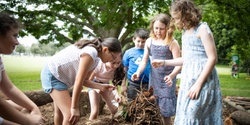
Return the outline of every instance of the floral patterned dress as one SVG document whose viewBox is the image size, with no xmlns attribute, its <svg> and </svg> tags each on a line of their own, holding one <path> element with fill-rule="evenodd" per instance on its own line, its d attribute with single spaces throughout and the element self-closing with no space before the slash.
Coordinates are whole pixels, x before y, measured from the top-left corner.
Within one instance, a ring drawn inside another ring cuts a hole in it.
<svg viewBox="0 0 250 125">
<path fill-rule="evenodd" d="M 200 26 L 204 24 L 207 28 L 207 32 L 211 33 L 210 29 L 206 23 L 201 23 L 194 31 L 192 35 L 182 35 L 182 50 L 184 54 L 183 56 L 184 62 L 182 68 L 182 73 L 181 71 L 182 76 L 180 85 L 180 89 L 178 95 L 177 104 L 176 115 L 174 123 L 176 125 L 223 125 L 222 114 L 222 99 L 220 87 L 220 83 L 218 75 L 215 66 L 213 69 L 210 75 L 209 75 L 200 92 L 198 100 L 192 100 L 188 98 L 187 94 L 189 90 L 198 78 L 205 66 L 207 62 L 208 58 L 206 54 L 205 49 L 202 43 L 200 38 L 196 37 L 196 33 L 198 32 Z"/>
<path fill-rule="evenodd" d="M 163 66 L 165 67 L 151 68 L 150 67 L 150 72 L 149 87 L 152 86 L 154 90 L 154 96 L 158 97 L 157 98 L 157 102 L 160 108 L 161 114 L 165 117 L 167 117 L 174 116 L 176 111 L 176 96 L 175 92 L 176 88 L 176 78 L 175 78 L 172 80 L 173 82 L 172 86 L 168 86 L 164 80 L 164 77 L 172 72 L 174 68 L 174 66 Z M 154 45 L 152 41 L 154 40 L 151 41 L 150 49 L 151 59 L 160 59 L 164 60 L 169 59 L 173 59 L 173 57 L 172 53 L 169 49 L 169 46 L 167 45 Z"/>
</svg>

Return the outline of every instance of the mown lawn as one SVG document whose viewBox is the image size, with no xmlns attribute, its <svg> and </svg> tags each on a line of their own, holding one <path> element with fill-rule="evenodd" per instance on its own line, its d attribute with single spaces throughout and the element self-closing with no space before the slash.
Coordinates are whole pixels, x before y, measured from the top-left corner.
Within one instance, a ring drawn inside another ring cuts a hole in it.
<svg viewBox="0 0 250 125">
<path fill-rule="evenodd" d="M 10 56 L 5 55 L 3 56 L 2 56 L 5 68 L 7 73 L 14 84 L 23 91 L 38 90 L 42 89 L 42 87 L 40 79 L 40 73 L 42 69 L 48 58 L 49 57 L 42 57 L 24 56 Z"/>
<path fill-rule="evenodd" d="M 40 79 L 40 73 L 42 68 L 46 62 L 49 57 L 35 57 L 21 56 L 23 57 L 17 56 L 9 56 L 3 55 L 5 56 L 2 56 L 6 70 L 10 78 L 16 86 L 22 90 L 23 91 L 38 90 L 42 89 Z M 239 77 L 238 79 L 232 78 L 231 79 L 231 74 L 230 67 L 227 65 L 217 65 L 216 67 L 219 74 L 221 85 L 222 92 L 223 96 L 235 96 L 250 97 L 250 80 L 247 80 L 247 78 L 250 78 L 250 76 L 247 76 L 246 73 L 240 73 Z"/>
</svg>

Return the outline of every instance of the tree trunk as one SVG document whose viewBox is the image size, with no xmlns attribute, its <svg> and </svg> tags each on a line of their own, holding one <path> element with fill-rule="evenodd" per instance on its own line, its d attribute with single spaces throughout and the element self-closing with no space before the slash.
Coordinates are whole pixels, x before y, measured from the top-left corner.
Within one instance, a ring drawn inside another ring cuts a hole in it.
<svg viewBox="0 0 250 125">
<path fill-rule="evenodd" d="M 44 92 L 45 91 L 40 90 L 36 91 L 28 91 L 23 93 L 34 102 L 37 106 L 41 106 L 51 102 L 53 102 L 53 101 L 49 94 Z"/>
<path fill-rule="evenodd" d="M 231 118 L 235 120 L 236 122 L 237 123 L 241 125 L 250 125 L 250 113 L 249 113 L 245 111 L 239 110 L 237 111 L 236 111 L 232 113 L 231 112 L 231 116 L 230 114 Z"/>
<path fill-rule="evenodd" d="M 32 100 L 37 106 L 41 106 L 46 104 L 49 103 L 53 102 L 53 101 L 49 94 L 44 92 L 45 91 L 39 90 L 37 91 L 32 91 L 24 92 L 26 96 Z M 79 105 L 80 111 L 81 116 L 83 116 L 90 112 L 90 105 L 88 91 L 84 90 L 83 90 L 80 95 Z M 100 108 L 99 110 L 101 114 L 105 105 L 105 102 L 101 100 L 100 101 Z M 70 89 L 69 91 L 71 96 L 72 94 L 72 90 L 74 89 Z"/>
</svg>

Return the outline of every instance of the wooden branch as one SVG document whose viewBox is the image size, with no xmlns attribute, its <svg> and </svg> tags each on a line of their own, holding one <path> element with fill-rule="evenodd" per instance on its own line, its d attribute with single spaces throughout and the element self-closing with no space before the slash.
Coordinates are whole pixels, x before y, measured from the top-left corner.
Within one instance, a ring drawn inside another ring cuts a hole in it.
<svg viewBox="0 0 250 125">
<path fill-rule="evenodd" d="M 35 91 L 31 91 L 25 92 L 23 93 L 34 102 L 37 106 L 41 106 L 51 102 L 53 102 L 53 101 L 49 94 L 44 92 L 45 91 L 39 90 Z"/>
<path fill-rule="evenodd" d="M 230 101 L 231 100 L 227 98 L 226 97 L 223 101 L 227 103 L 234 108 L 240 110 L 245 110 L 244 107 L 240 106 L 242 105 L 238 105 L 234 102 Z"/>
<path fill-rule="evenodd" d="M 230 114 L 230 117 L 236 121 L 236 123 L 240 124 L 241 125 L 250 125 L 250 113 L 249 113 L 245 111 L 237 110 L 239 111 L 236 111 Z"/>
<path fill-rule="evenodd" d="M 224 101 L 230 101 L 230 103 L 234 103 L 234 105 L 238 105 L 243 107 L 245 110 L 249 110 L 250 108 L 250 98 L 246 97 L 226 97 L 226 100 Z"/>
<path fill-rule="evenodd" d="M 250 102 L 250 98 L 246 97 L 228 97 L 230 96 L 226 97 L 230 99 L 241 100 Z"/>
</svg>

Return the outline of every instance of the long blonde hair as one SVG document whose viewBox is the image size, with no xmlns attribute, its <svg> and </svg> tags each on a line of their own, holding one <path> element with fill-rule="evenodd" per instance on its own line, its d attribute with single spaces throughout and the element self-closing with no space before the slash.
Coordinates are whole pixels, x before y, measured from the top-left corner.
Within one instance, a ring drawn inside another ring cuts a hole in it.
<svg viewBox="0 0 250 125">
<path fill-rule="evenodd" d="M 161 14 L 156 15 L 152 21 L 151 20 L 150 27 L 150 37 L 156 38 L 155 33 L 154 35 L 154 30 L 153 26 L 155 22 L 155 21 L 159 21 L 164 24 L 166 25 L 166 36 L 164 41 L 165 41 L 164 43 L 168 45 L 170 45 L 173 39 L 173 35 L 175 28 L 173 21 L 172 21 L 170 16 L 164 13 L 159 13 Z"/>
</svg>

